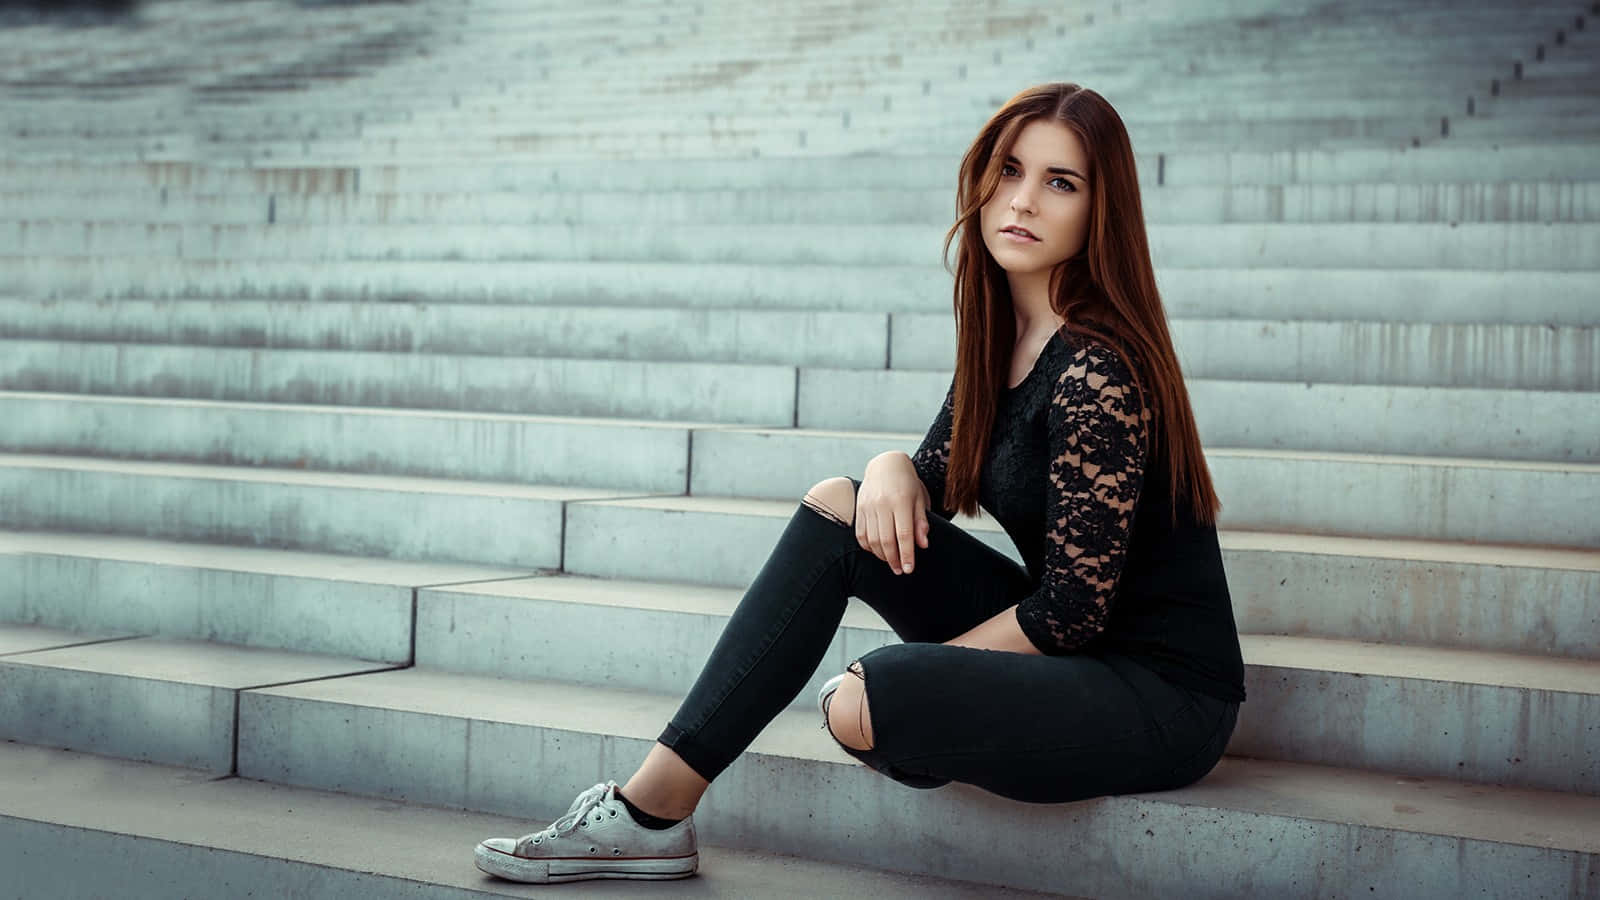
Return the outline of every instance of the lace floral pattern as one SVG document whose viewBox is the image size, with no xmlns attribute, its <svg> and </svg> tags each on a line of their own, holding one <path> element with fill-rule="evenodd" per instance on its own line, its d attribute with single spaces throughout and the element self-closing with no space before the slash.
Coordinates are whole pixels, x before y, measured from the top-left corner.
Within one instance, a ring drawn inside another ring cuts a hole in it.
<svg viewBox="0 0 1600 900">
<path fill-rule="evenodd" d="M 913 466 L 930 494 L 931 512 L 947 520 L 953 517 L 953 511 L 942 508 L 948 460 L 951 447 L 953 412 L 953 396 L 954 382 L 953 377 L 947 394 L 940 409 L 917 451 L 912 457 Z"/>
<path fill-rule="evenodd" d="M 1079 650 L 1104 631 L 1115 589 L 1126 559 L 1135 511 L 1144 481 L 1153 415 L 1140 398 L 1130 367 L 1110 348 L 1096 341 L 1077 345 L 1055 380 L 1044 409 L 1047 467 L 1042 572 L 1037 588 L 1019 603 L 1016 615 L 1022 631 L 1042 653 L 1057 655 Z M 942 507 L 951 436 L 953 382 L 942 407 L 911 462 L 930 493 L 934 513 L 949 520 L 953 512 Z"/>
<path fill-rule="evenodd" d="M 1080 649 L 1104 630 L 1111 600 L 1125 561 L 1134 515 L 1144 480 L 1152 415 L 1140 398 L 1130 367 L 1112 350 L 1093 343 L 1077 351 L 1056 380 L 1046 419 L 1050 461 L 1043 576 L 1037 589 L 1018 604 L 1017 617 L 1022 630 L 1042 652 L 1060 654 Z"/>
</svg>

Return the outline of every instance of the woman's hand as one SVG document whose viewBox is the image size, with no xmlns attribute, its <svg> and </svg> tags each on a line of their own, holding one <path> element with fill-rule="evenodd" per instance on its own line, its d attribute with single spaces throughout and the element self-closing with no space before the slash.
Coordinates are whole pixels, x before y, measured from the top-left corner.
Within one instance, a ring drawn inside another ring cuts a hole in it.
<svg viewBox="0 0 1600 900">
<path fill-rule="evenodd" d="M 855 519 L 855 528 L 858 544 L 886 562 L 896 574 L 912 572 L 915 547 L 927 548 L 929 527 L 927 513 L 931 498 L 905 453 L 891 452 L 876 457 L 868 464 L 858 491 Z"/>
</svg>

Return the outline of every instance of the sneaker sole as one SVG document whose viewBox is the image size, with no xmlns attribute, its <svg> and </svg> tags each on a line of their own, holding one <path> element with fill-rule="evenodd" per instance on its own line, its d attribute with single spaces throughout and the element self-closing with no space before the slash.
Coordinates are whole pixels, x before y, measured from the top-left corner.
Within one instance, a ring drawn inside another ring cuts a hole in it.
<svg viewBox="0 0 1600 900">
<path fill-rule="evenodd" d="M 679 857 L 631 859 L 531 859 L 514 856 L 480 844 L 475 849 L 475 866 L 482 871 L 509 880 L 526 883 L 553 883 L 592 879 L 670 880 L 690 877 L 698 871 L 698 852 Z"/>
</svg>

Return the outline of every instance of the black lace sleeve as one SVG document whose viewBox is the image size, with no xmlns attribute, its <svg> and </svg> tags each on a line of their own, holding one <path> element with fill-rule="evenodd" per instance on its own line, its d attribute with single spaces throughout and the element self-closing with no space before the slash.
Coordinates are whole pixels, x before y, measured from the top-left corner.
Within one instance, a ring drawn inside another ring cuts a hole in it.
<svg viewBox="0 0 1600 900">
<path fill-rule="evenodd" d="M 953 394 L 954 381 L 952 377 L 951 384 L 943 403 L 920 446 L 911 459 L 917 474 L 929 492 L 931 509 L 934 514 L 947 520 L 952 518 L 954 512 L 943 507 L 947 465 L 951 446 Z"/>
<path fill-rule="evenodd" d="M 1046 512 L 1043 572 L 1038 588 L 1019 603 L 1016 614 L 1021 630 L 1040 651 L 1050 656 L 1072 652 L 1091 642 L 1104 629 L 1115 588 L 1123 566 L 1148 454 L 1150 415 L 1139 396 L 1130 370 L 1115 352 L 1096 343 L 1077 351 L 1056 381 L 1046 415 L 1050 463 Z"/>
</svg>

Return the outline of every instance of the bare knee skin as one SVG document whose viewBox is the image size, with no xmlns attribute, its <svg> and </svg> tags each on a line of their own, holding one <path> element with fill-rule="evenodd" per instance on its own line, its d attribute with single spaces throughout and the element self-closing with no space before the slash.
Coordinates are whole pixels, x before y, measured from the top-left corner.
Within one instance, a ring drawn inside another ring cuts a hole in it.
<svg viewBox="0 0 1600 900">
<path fill-rule="evenodd" d="M 853 527 L 855 504 L 855 490 L 849 478 L 842 476 L 827 479 L 813 486 L 806 494 L 803 500 L 808 506 L 834 521 L 848 527 Z"/>
<path fill-rule="evenodd" d="M 829 702 L 827 720 L 830 732 L 840 743 L 857 750 L 870 750 L 874 745 L 873 732 L 865 689 L 864 673 L 858 661 L 851 664 L 848 671 L 853 677 L 848 677 L 840 684 Z"/>
</svg>

